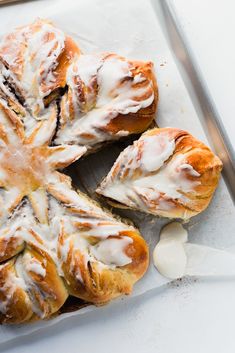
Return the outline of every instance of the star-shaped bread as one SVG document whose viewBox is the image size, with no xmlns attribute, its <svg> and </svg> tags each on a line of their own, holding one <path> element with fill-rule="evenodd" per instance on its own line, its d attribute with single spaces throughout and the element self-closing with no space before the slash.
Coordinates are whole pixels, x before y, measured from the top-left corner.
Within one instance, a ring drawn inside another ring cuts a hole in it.
<svg viewBox="0 0 235 353">
<path fill-rule="evenodd" d="M 62 307 L 70 295 L 94 304 L 102 304 L 122 294 L 129 294 L 135 282 L 142 277 L 148 267 L 148 247 L 136 228 L 116 217 L 79 191 L 72 189 L 70 177 L 62 173 L 62 169 L 88 153 L 93 152 L 104 143 L 145 130 L 153 121 L 157 103 L 157 89 L 151 63 L 129 61 L 115 54 L 100 54 L 88 55 L 82 54 L 76 43 L 48 21 L 37 20 L 33 24 L 19 28 L 4 38 L 0 48 L 0 246 L 0 323 L 20 323 L 50 317 Z"/>
</svg>

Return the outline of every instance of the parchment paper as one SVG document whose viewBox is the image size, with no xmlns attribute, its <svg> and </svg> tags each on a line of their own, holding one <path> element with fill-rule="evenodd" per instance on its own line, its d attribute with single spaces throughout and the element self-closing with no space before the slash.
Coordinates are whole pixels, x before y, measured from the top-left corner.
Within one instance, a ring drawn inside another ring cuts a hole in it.
<svg viewBox="0 0 235 353">
<path fill-rule="evenodd" d="M 160 127 L 173 126 L 188 130 L 197 137 L 206 142 L 206 138 L 174 61 L 162 32 L 160 25 L 153 11 L 150 3 L 146 0 L 79 0 L 75 1 L 63 0 L 46 1 L 44 11 L 29 11 L 19 17 L 9 20 L 8 31 L 18 25 L 33 21 L 36 16 L 52 19 L 59 27 L 76 38 L 83 52 L 90 52 L 111 51 L 135 59 L 152 60 L 155 65 L 160 93 L 160 99 L 157 122 Z M 235 250 L 235 214 L 232 202 L 223 180 L 221 180 L 220 185 L 210 206 L 204 213 L 194 218 L 184 226 L 189 230 L 190 242 L 231 251 Z M 78 162 L 66 171 L 72 176 L 75 185 L 95 198 L 94 189 L 108 171 L 121 150 L 125 147 L 127 143 L 118 143 L 107 148 Z M 61 315 L 53 320 L 26 325 L 10 327 L 6 326 L 0 326 L 0 343 L 2 343 L 50 326 L 61 320 L 67 320 L 72 316 L 85 314 L 90 311 L 100 309 L 90 306 L 78 311 Z M 132 211 L 113 211 L 131 219 L 140 230 L 150 246 L 150 255 L 158 240 L 160 228 L 170 220 L 156 218 Z M 169 281 L 161 276 L 154 267 L 151 259 L 149 270 L 144 277 L 135 287 L 132 297 L 141 295 L 155 288 L 164 288 Z"/>
</svg>

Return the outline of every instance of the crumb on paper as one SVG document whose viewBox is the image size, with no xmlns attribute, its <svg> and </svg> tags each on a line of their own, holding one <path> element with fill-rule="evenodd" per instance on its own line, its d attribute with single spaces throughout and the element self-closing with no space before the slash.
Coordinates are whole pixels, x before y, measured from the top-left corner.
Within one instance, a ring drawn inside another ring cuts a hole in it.
<svg viewBox="0 0 235 353">
<path fill-rule="evenodd" d="M 184 287 L 188 287 L 198 282 L 198 278 L 196 277 L 189 276 L 185 276 L 181 278 L 179 278 L 177 279 L 172 281 L 167 284 L 169 288 L 175 288 Z"/>
<path fill-rule="evenodd" d="M 167 64 L 167 61 L 165 61 L 161 63 L 160 66 L 163 67 Z"/>
</svg>

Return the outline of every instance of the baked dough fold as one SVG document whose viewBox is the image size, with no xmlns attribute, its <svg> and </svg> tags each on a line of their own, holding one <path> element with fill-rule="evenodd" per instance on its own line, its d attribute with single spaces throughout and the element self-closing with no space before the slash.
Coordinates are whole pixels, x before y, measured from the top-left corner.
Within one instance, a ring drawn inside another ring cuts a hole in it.
<svg viewBox="0 0 235 353">
<path fill-rule="evenodd" d="M 218 184 L 220 174 L 222 167 L 222 163 L 218 157 L 204 144 L 187 132 L 176 128 L 155 128 L 144 133 L 133 145 L 129 146 L 120 154 L 112 168 L 97 190 L 98 193 L 108 198 L 109 202 L 116 207 L 126 207 L 146 212 L 154 215 L 172 218 L 181 218 L 186 220 L 204 210 L 208 205 Z"/>
</svg>

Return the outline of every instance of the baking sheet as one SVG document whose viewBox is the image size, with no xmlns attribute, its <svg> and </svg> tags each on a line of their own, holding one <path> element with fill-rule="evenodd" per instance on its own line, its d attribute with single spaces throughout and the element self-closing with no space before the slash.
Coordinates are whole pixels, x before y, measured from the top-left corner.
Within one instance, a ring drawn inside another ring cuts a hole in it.
<svg viewBox="0 0 235 353">
<path fill-rule="evenodd" d="M 159 127 L 174 126 L 186 129 L 202 140 L 206 142 L 206 138 L 173 59 L 159 24 L 149 2 L 145 0 L 118 0 L 90 0 L 62 1 L 50 1 L 50 5 L 41 12 L 37 12 L 37 16 L 45 17 L 51 19 L 60 27 L 77 38 L 81 48 L 85 52 L 110 51 L 135 59 L 152 60 L 155 64 L 160 92 L 160 100 L 157 120 Z M 208 210 L 199 216 L 193 218 L 185 227 L 189 229 L 190 240 L 193 242 L 233 251 L 235 247 L 235 239 L 234 208 L 223 179 L 211 205 Z M 125 143 L 118 143 L 77 163 L 67 171 L 73 176 L 74 184 L 81 188 L 85 188 L 92 196 L 96 185 L 110 168 Z M 67 320 L 69 317 L 83 315 L 89 311 L 100 310 L 90 306 L 76 312 L 65 314 L 53 320 L 29 325 L 14 327 L 1 326 L 0 331 L 0 343 L 11 340 L 23 335 L 27 335 L 35 330 L 44 329 L 62 320 Z M 155 218 L 130 211 L 120 211 L 119 213 L 133 220 L 149 243 L 151 252 L 158 240 L 159 230 L 168 220 Z M 158 274 L 151 262 L 148 272 L 144 278 L 136 285 L 133 296 L 142 295 L 147 291 L 157 287 L 163 289 L 168 281 Z M 35 13 L 28 12 L 23 16 L 11 19 L 7 30 L 16 25 L 31 22 L 35 17 Z"/>
</svg>

